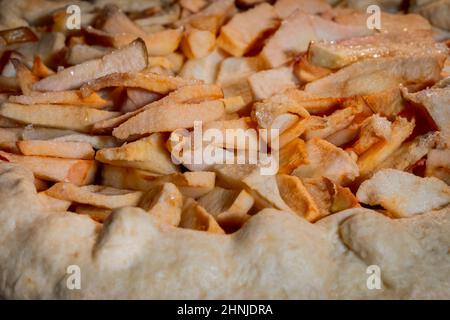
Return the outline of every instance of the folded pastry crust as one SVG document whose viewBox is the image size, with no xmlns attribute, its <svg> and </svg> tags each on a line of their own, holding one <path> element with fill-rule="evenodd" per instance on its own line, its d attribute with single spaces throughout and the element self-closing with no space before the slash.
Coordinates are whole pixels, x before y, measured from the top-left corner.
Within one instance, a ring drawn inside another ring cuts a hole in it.
<svg viewBox="0 0 450 320">
<path fill-rule="evenodd" d="M 349 209 L 322 219 L 314 225 L 293 214 L 267 208 L 254 216 L 237 232 L 230 235 L 215 234 L 178 228 L 162 224 L 143 210 L 136 208 L 115 209 L 103 226 L 86 216 L 68 212 L 55 213 L 45 211 L 36 192 L 32 172 L 13 164 L 1 161 L 0 171 L 0 295 L 4 298 L 66 299 L 70 298 L 95 299 L 294 299 L 450 299 L 450 207 L 410 218 L 392 219 L 378 212 L 362 208 Z M 72 265 L 80 266 L 81 289 L 70 290 L 67 285 L 68 277 L 67 268 Z M 368 268 L 371 264 L 380 267 L 381 289 L 368 289 Z"/>
</svg>

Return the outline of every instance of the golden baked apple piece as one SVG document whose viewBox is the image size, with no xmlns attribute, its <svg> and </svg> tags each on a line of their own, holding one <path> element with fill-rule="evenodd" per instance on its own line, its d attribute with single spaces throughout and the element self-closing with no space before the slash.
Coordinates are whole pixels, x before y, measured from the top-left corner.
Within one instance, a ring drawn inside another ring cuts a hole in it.
<svg viewBox="0 0 450 320">
<path fill-rule="evenodd" d="M 222 0 L 220 1 L 215 1 L 211 2 L 205 7 L 201 10 L 185 18 L 183 18 L 176 22 L 175 23 L 176 26 L 184 26 L 188 25 L 197 29 L 210 31 L 211 33 L 216 34 L 226 19 L 234 13 L 236 9 L 234 4 L 235 0 Z"/>
<path fill-rule="evenodd" d="M 250 117 L 240 117 L 240 118 L 228 120 L 221 120 L 211 121 L 204 124 L 202 128 L 203 132 L 205 132 L 208 130 L 216 130 L 222 134 L 224 138 L 223 141 L 213 141 L 211 144 L 221 147 L 232 149 L 239 149 L 243 150 L 247 149 L 257 149 L 258 147 L 257 143 L 258 143 L 256 134 L 254 135 L 249 134 L 245 136 L 246 130 L 253 129 L 255 128 L 255 125 Z M 231 137 L 239 137 L 235 140 L 231 141 L 226 136 Z M 246 139 L 242 139 L 243 136 Z M 239 134 L 242 133 L 242 136 Z"/>
<path fill-rule="evenodd" d="M 426 166 L 425 175 L 429 177 L 433 176 L 438 178 L 450 185 L 450 149 L 432 149 L 428 154 L 426 162 Z"/>
<path fill-rule="evenodd" d="M 33 91 L 30 95 L 10 96 L 9 99 L 10 102 L 21 104 L 45 104 L 68 105 L 73 105 L 85 107 L 96 108 L 103 108 L 112 105 L 112 102 L 104 99 L 97 94 L 98 93 L 93 92 L 86 96 L 83 96 L 80 91 L 74 90 L 69 90 L 67 91 L 43 92 L 39 92 Z"/>
<path fill-rule="evenodd" d="M 318 138 L 325 139 L 342 130 L 350 126 L 359 112 L 356 108 L 347 107 L 349 108 L 340 109 L 332 113 L 331 115 L 322 117 L 316 116 L 312 116 L 304 121 L 305 131 L 303 135 L 306 140 L 309 140 L 313 138 Z"/>
<path fill-rule="evenodd" d="M 261 209 L 266 208 L 275 208 L 280 210 L 284 210 L 290 212 L 292 211 L 282 198 L 278 189 L 277 181 L 275 175 L 264 175 L 260 173 L 260 168 L 256 168 L 258 169 L 254 170 L 242 180 L 246 187 L 245 189 L 252 195 L 255 200 L 255 204 L 257 208 Z"/>
<path fill-rule="evenodd" d="M 223 98 L 223 93 L 220 87 L 216 85 L 205 85 L 200 85 L 186 86 L 178 89 L 161 99 L 146 105 L 134 111 L 128 112 L 117 117 L 95 123 L 92 129 L 93 132 L 100 133 L 110 133 L 112 129 L 120 125 L 137 114 L 157 106 L 163 106 L 171 104 L 178 104 L 191 103 L 203 101 L 212 100 Z"/>
<path fill-rule="evenodd" d="M 109 33 L 125 33 L 138 35 L 145 35 L 144 31 L 127 16 L 117 5 L 111 4 L 105 5 L 97 22 L 98 27 L 102 30 Z"/>
<path fill-rule="evenodd" d="M 61 182 L 56 184 L 44 192 L 48 195 L 55 198 L 83 204 L 86 204 L 98 207 L 111 209 L 129 206 L 136 206 L 139 202 L 143 192 L 139 191 L 120 189 L 98 185 L 77 186 L 71 183 L 63 183 Z"/>
<path fill-rule="evenodd" d="M 183 203 L 183 196 L 174 184 L 167 182 L 169 183 L 164 183 L 149 190 L 144 195 L 140 201 L 139 206 L 163 222 L 176 227 L 180 222 Z"/>
<path fill-rule="evenodd" d="M 15 153 L 19 153 L 19 151 L 17 147 L 17 142 L 21 139 L 23 130 L 23 128 L 4 128 L 0 127 L 0 149 L 6 151 Z"/>
<path fill-rule="evenodd" d="M 225 107 L 225 112 L 228 114 L 236 113 L 242 111 L 243 111 L 246 106 L 246 102 L 245 101 L 241 95 L 235 95 L 237 96 L 232 96 L 222 99 L 224 103 Z"/>
<path fill-rule="evenodd" d="M 138 35 L 127 33 L 111 33 L 96 29 L 91 26 L 87 26 L 84 30 L 86 34 L 86 38 L 91 42 L 102 44 L 111 47 L 122 49 L 137 39 L 142 40 L 145 44 L 148 56 L 160 56 L 170 54 L 177 50 L 178 47 L 182 38 L 182 28 L 172 29 L 159 29 L 147 34 L 144 30 L 142 35 Z"/>
<path fill-rule="evenodd" d="M 192 79 L 201 80 L 208 84 L 212 84 L 216 82 L 217 75 L 220 67 L 221 62 L 226 58 L 226 54 L 222 51 L 217 48 L 210 53 L 205 56 L 200 58 L 187 60 L 183 66 L 180 71 L 179 76 L 185 79 Z"/>
<path fill-rule="evenodd" d="M 281 196 L 288 206 L 298 215 L 312 222 L 317 220 L 320 216 L 320 212 L 313 198 L 309 193 L 305 187 L 302 182 L 298 177 L 285 174 L 281 174 L 277 176 L 277 183 Z"/>
<path fill-rule="evenodd" d="M 225 97 L 241 96 L 244 101 L 244 106 L 249 106 L 253 100 L 253 96 L 251 88 L 247 80 L 249 76 L 263 69 L 263 66 L 258 56 L 254 57 L 228 57 L 223 60 L 220 65 L 216 80 L 216 83 L 220 85 L 223 89 Z"/>
<path fill-rule="evenodd" d="M 44 78 L 49 76 L 55 73 L 54 71 L 45 65 L 40 56 L 35 56 L 33 60 L 32 70 L 33 74 L 40 78 Z"/>
<path fill-rule="evenodd" d="M 309 113 L 305 107 L 305 100 L 307 100 L 303 92 L 297 89 L 291 88 L 254 104 L 252 116 L 261 128 L 272 128 L 273 124 L 279 116 L 288 113 L 295 114 L 302 118 L 306 118 L 309 117 Z M 276 127 L 280 129 L 280 126 Z"/>
<path fill-rule="evenodd" d="M 147 52 L 143 40 L 136 40 L 129 45 L 121 49 L 112 52 L 99 59 L 90 60 L 74 66 L 63 69 L 55 74 L 40 80 L 33 85 L 33 90 L 40 91 L 61 91 L 78 88 L 85 83 L 91 80 L 116 72 L 136 72 L 140 71 L 146 67 L 148 62 Z"/>
<path fill-rule="evenodd" d="M 300 165 L 307 162 L 307 152 L 306 148 L 305 143 L 302 139 L 297 138 L 292 141 L 283 147 L 279 151 L 279 167 L 278 174 L 291 174 L 293 170 L 294 170 Z"/>
<path fill-rule="evenodd" d="M 411 170 L 414 165 L 426 156 L 430 159 L 430 154 L 434 149 L 437 145 L 439 140 L 439 132 L 431 132 L 426 134 L 418 136 L 413 140 L 405 142 L 387 158 L 381 163 L 376 167 L 375 171 L 377 171 L 386 168 L 390 168 L 405 171 Z"/>
<path fill-rule="evenodd" d="M 101 167 L 101 184 L 112 187 L 122 189 L 128 189 L 146 191 L 155 186 L 152 182 L 154 178 L 162 177 L 162 175 L 151 172 L 143 170 L 136 169 L 128 167 L 121 167 L 104 164 Z"/>
<path fill-rule="evenodd" d="M 404 141 L 411 135 L 415 125 L 414 121 L 411 122 L 406 119 L 398 116 L 397 119 L 392 123 L 390 139 L 380 141 L 372 146 L 358 158 L 357 162 L 360 172 L 361 178 L 364 179 L 372 175 L 377 166 L 388 158 L 395 150 L 399 148 Z"/>
<path fill-rule="evenodd" d="M 0 114 L 5 117 L 24 123 L 48 127 L 74 130 L 82 132 L 90 132 L 92 125 L 99 121 L 112 118 L 118 116 L 119 112 L 108 111 L 69 105 L 43 104 L 24 105 L 20 104 L 5 102 L 0 107 Z"/>
<path fill-rule="evenodd" d="M 450 186 L 438 179 L 433 177 L 422 178 L 409 173 L 398 170 L 390 169 L 384 169 L 374 174 L 371 178 L 362 183 L 357 192 L 357 197 L 360 202 L 371 205 L 381 205 L 395 216 L 399 218 L 412 216 L 440 208 L 450 203 Z"/>
<path fill-rule="evenodd" d="M 386 57 L 374 59 L 363 60 L 347 66 L 332 74 L 315 81 L 308 83 L 305 87 L 305 91 L 309 93 L 325 97 L 349 97 L 361 95 L 369 95 L 384 92 L 397 87 L 401 84 L 426 84 L 437 82 L 440 78 L 440 74 L 445 58 L 445 54 L 438 52 L 431 54 L 422 54 L 418 55 Z"/>
<path fill-rule="evenodd" d="M 185 8 L 190 11 L 194 12 L 198 12 L 203 6 L 208 3 L 204 0 L 189 0 L 187 1 L 180 1 L 180 3 L 175 3 L 171 5 L 151 9 L 149 7 L 150 15 L 143 16 L 142 18 L 140 12 L 133 12 L 139 17 L 135 19 L 131 14 L 130 17 L 139 26 L 146 31 L 153 30 L 152 28 L 162 27 L 164 25 L 170 25 L 178 21 L 180 17 L 182 7 Z M 183 2 L 186 2 L 190 5 L 183 7 Z"/>
<path fill-rule="evenodd" d="M 195 121 L 201 121 L 206 122 L 220 119 L 225 113 L 224 103 L 218 99 L 213 101 L 207 101 L 194 104 L 177 104 L 159 105 L 139 113 L 122 124 L 113 130 L 113 135 L 118 138 L 124 140 L 133 135 L 141 135 L 156 132 L 170 132 L 179 128 L 192 128 Z"/>
<path fill-rule="evenodd" d="M 280 193 L 283 199 L 295 214 L 311 222 L 315 222 L 320 219 L 331 214 L 347 209 L 360 206 L 358 201 L 349 188 L 343 187 L 333 183 L 330 179 L 323 177 L 301 179 L 297 177 L 284 174 L 277 175 L 277 182 Z"/>
<path fill-rule="evenodd" d="M 391 137 L 392 131 L 392 123 L 385 118 L 375 114 L 370 117 L 366 119 L 362 122 L 360 130 L 359 138 L 350 149 L 359 155 L 363 154 L 366 151 L 373 145 L 378 142 L 383 141 L 387 141 Z"/>
<path fill-rule="evenodd" d="M 173 52 L 177 49 L 182 37 L 182 29 L 163 29 L 148 33 L 131 19 L 115 5 L 110 4 L 105 6 L 97 25 L 100 29 L 94 29 L 91 25 L 85 29 L 86 35 L 91 41 L 118 48 L 124 47 L 137 38 L 141 38 L 145 43 L 149 56 L 160 55 L 165 55 Z"/>
<path fill-rule="evenodd" d="M 77 185 L 85 185 L 93 182 L 95 175 L 97 166 L 95 160 L 79 160 L 56 158 L 49 157 L 29 156 L 16 155 L 1 151 L 0 152 L 0 156 L 11 162 L 16 163 L 32 171 L 35 176 L 40 179 L 52 181 L 70 182 Z"/>
<path fill-rule="evenodd" d="M 294 64 L 294 68 L 293 71 L 295 75 L 301 84 L 303 84 L 317 80 L 326 76 L 332 73 L 332 70 L 315 65 L 309 61 L 305 56 L 301 56 Z"/>
<path fill-rule="evenodd" d="M 395 33 L 391 34 L 387 33 L 378 33 L 365 37 L 357 37 L 339 41 L 316 41 L 311 44 L 308 49 L 308 60 L 314 64 L 323 67 L 333 69 L 339 69 L 363 59 L 370 59 L 388 56 L 418 54 L 426 52 L 439 51 L 440 47 L 433 39 L 430 32 L 422 30 L 414 33 L 408 32 Z"/>
<path fill-rule="evenodd" d="M 35 83 L 39 81 L 39 78 L 35 75 L 32 72 L 23 62 L 17 59 L 11 59 L 11 61 L 16 71 L 16 75 L 18 83 L 23 94 L 27 95 L 31 94 L 33 90 L 32 88 Z"/>
<path fill-rule="evenodd" d="M 139 190 L 146 191 L 159 185 L 169 182 L 177 186 L 177 187 L 184 196 L 193 198 L 197 198 L 211 191 L 215 185 L 215 172 L 191 172 L 177 173 L 166 175 L 158 175 L 147 171 L 131 168 L 121 167 L 117 167 L 109 165 L 103 165 L 102 176 L 102 184 L 117 188 Z"/>
<path fill-rule="evenodd" d="M 226 230 L 235 230 L 241 227 L 250 217 L 248 213 L 254 204 L 254 199 L 249 193 L 244 190 L 236 190 L 226 189 L 219 187 L 215 187 L 213 190 L 198 199 L 198 203 L 208 212 L 215 217 L 220 226 Z"/>
<path fill-rule="evenodd" d="M 212 215 L 208 213 L 205 209 L 194 200 L 190 198 L 186 198 L 184 202 L 181 216 L 181 220 L 179 226 L 184 228 L 221 234 L 225 233 L 223 229 L 219 225 Z"/>
<path fill-rule="evenodd" d="M 432 119 L 432 121 L 438 130 L 439 130 L 445 135 L 450 133 L 450 85 L 442 87 L 434 87 L 420 91 L 416 93 L 408 93 L 406 89 L 402 90 L 405 98 L 419 105 L 424 107 L 426 111 Z"/>
<path fill-rule="evenodd" d="M 155 133 L 147 137 L 130 143 L 126 143 L 120 147 L 101 149 L 96 154 L 96 160 L 100 162 L 118 166 L 128 167 L 150 171 L 159 174 L 168 174 L 176 172 L 180 169 L 172 162 L 169 152 L 165 147 L 165 139 L 163 135 L 159 133 Z"/>
<path fill-rule="evenodd" d="M 44 140 L 22 140 L 17 142 L 17 145 L 20 151 L 23 155 L 32 156 L 43 156 L 60 158 L 92 160 L 94 157 L 95 152 L 90 143 L 86 142 L 58 141 Z"/>
<path fill-rule="evenodd" d="M 277 93 L 285 91 L 285 90 L 295 88 L 297 84 L 297 80 L 293 73 L 292 67 L 282 67 L 278 68 L 260 71 L 249 76 L 248 81 L 253 94 L 254 100 L 261 100 L 269 98 L 273 95 Z"/>
<path fill-rule="evenodd" d="M 202 30 L 194 28 L 189 28 L 184 34 L 181 44 L 181 49 L 184 54 L 190 59 L 196 59 L 204 57 L 210 53 L 214 49 L 216 41 L 215 35 L 211 32 L 206 30 Z"/>
<path fill-rule="evenodd" d="M 98 149 L 109 148 L 119 146 L 120 142 L 116 138 L 109 136 L 105 136 L 91 135 L 77 132 L 70 130 L 50 128 L 28 126 L 23 129 L 21 137 L 23 141 L 34 140 L 48 140 L 58 142 L 85 142 L 90 144 L 93 148 Z"/>
<path fill-rule="evenodd" d="M 256 72 L 261 71 L 264 67 L 260 58 L 256 56 L 257 57 L 228 57 L 222 61 L 217 75 L 216 83 L 222 85 L 222 86 L 237 82 L 242 78 L 246 78 L 250 75 Z"/>
<path fill-rule="evenodd" d="M 96 207 L 94 206 L 83 204 L 78 204 L 74 206 L 74 211 L 79 214 L 82 214 L 87 215 L 92 219 L 97 222 L 102 223 L 108 218 L 112 211 L 112 209 Z"/>
<path fill-rule="evenodd" d="M 119 87 L 136 88 L 143 89 L 148 91 L 162 94 L 166 94 L 183 86 L 198 84 L 198 81 L 192 80 L 187 80 L 177 77 L 163 75 L 147 72 L 144 71 L 140 73 L 113 73 L 88 82 L 81 87 L 81 93 L 86 97 L 92 94 L 93 91 L 98 91 L 107 87 Z"/>
<path fill-rule="evenodd" d="M 69 65 L 75 65 L 80 64 L 87 61 L 100 58 L 114 50 L 114 48 L 100 46 L 98 45 L 89 45 L 82 43 L 77 43 L 69 46 L 66 60 Z"/>
<path fill-rule="evenodd" d="M 203 171 L 210 171 L 216 162 L 229 161 L 234 161 L 235 153 L 234 149 L 223 149 L 224 141 L 220 139 L 215 140 L 214 136 L 210 141 L 200 141 L 197 144 L 195 136 L 192 132 L 188 132 L 183 130 L 175 130 L 170 135 L 167 146 L 171 154 L 171 158 L 178 163 L 181 164 L 189 170 L 194 172 Z M 238 144 L 231 146 L 237 149 L 237 153 L 241 152 L 245 156 L 245 146 L 248 145 L 245 140 L 246 140 L 255 145 L 256 141 L 256 134 L 250 134 L 247 139 L 238 139 Z M 236 137 L 239 132 L 232 130 L 232 138 Z M 222 122 L 236 122 L 240 119 L 235 120 L 226 120 Z M 221 121 L 217 121 L 216 126 L 220 126 Z"/>
<path fill-rule="evenodd" d="M 113 48 L 96 45 L 89 45 L 82 43 L 77 43 L 69 47 L 66 60 L 69 65 L 77 65 L 93 59 L 98 59 L 114 50 Z"/>
<path fill-rule="evenodd" d="M 157 73 L 151 70 L 153 70 L 158 67 L 162 68 L 164 72 L 169 73 L 167 74 L 173 75 L 178 74 L 185 62 L 186 58 L 184 55 L 178 52 L 174 52 L 166 55 L 160 56 L 149 57 L 148 66 L 144 71 L 146 73 L 152 72 Z"/>
<path fill-rule="evenodd" d="M 306 148 L 307 158 L 305 159 L 305 163 L 299 165 L 291 174 L 302 178 L 300 179 L 326 177 L 335 183 L 341 185 L 345 185 L 349 183 L 359 176 L 359 170 L 355 161 L 342 149 L 324 140 L 318 138 L 314 138 L 306 142 Z"/>
<path fill-rule="evenodd" d="M 300 10 L 297 10 L 284 20 L 280 27 L 268 41 L 261 52 L 261 56 L 269 68 L 276 68 L 292 60 L 301 53 L 307 51 L 310 42 L 320 40 L 337 40 L 362 36 L 372 33 L 372 31 L 364 26 L 348 26 L 339 24 L 334 22 L 314 15 L 310 15 Z"/>
<path fill-rule="evenodd" d="M 263 175 L 260 166 L 248 164 L 240 165 L 242 164 L 232 165 L 226 164 L 224 165 L 217 165 L 213 168 L 218 177 L 218 185 L 235 189 L 245 189 L 255 200 L 255 205 L 258 209 L 269 208 L 275 208 L 281 210 L 292 211 L 289 207 L 283 200 L 279 192 L 275 175 Z"/>
<path fill-rule="evenodd" d="M 266 3 L 263 3 L 251 9 L 233 16 L 231 20 L 224 26 L 221 29 L 220 35 L 218 39 L 218 46 L 234 56 L 243 56 L 253 49 L 257 42 L 264 38 L 265 34 L 278 27 L 279 23 L 278 15 L 277 14 L 272 6 Z"/>
</svg>

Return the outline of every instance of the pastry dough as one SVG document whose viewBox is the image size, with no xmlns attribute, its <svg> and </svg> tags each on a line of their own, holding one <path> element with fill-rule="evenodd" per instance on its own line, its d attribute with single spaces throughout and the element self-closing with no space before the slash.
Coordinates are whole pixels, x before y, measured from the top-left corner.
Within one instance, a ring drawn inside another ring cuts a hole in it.
<svg viewBox="0 0 450 320">
<path fill-rule="evenodd" d="M 293 214 L 268 208 L 255 215 L 236 234 L 224 235 L 177 228 L 163 224 L 143 210 L 136 208 L 123 208 L 114 211 L 103 226 L 85 216 L 67 212 L 46 212 L 35 190 L 32 172 L 11 163 L 0 163 L 0 266 L 0 295 L 5 298 L 64 299 L 137 299 L 276 299 L 450 299 L 450 256 L 448 250 L 450 243 L 450 207 L 411 218 L 393 220 L 372 210 L 357 208 L 343 211 L 312 224 Z M 382 289 L 368 290 L 366 283 L 369 276 L 366 272 L 369 265 L 378 265 L 381 271 Z M 81 273 L 81 289 L 67 289 L 67 268 L 71 265 L 79 265 Z"/>
</svg>

